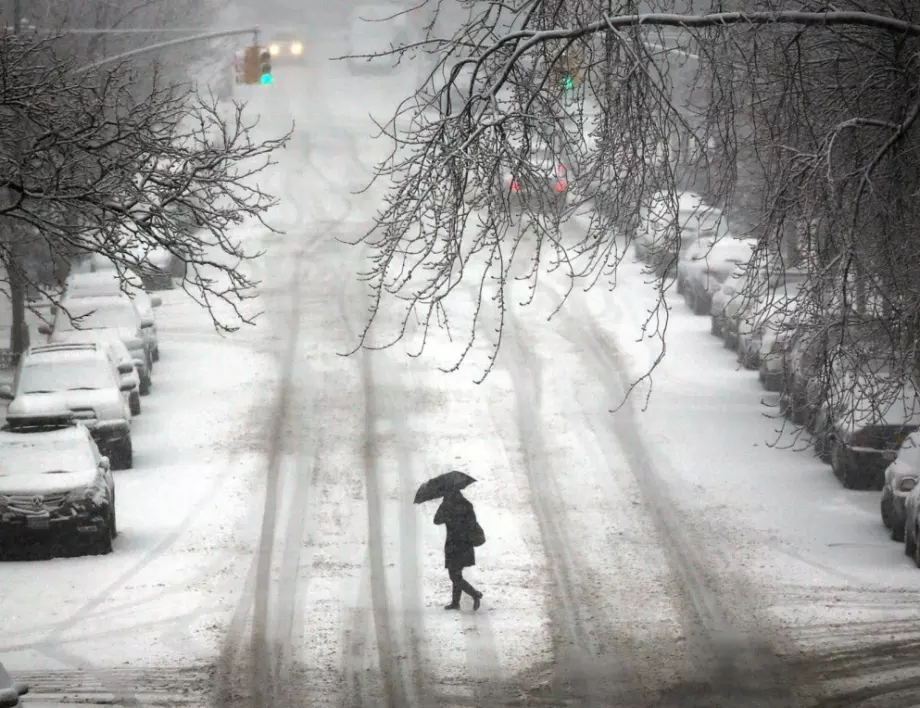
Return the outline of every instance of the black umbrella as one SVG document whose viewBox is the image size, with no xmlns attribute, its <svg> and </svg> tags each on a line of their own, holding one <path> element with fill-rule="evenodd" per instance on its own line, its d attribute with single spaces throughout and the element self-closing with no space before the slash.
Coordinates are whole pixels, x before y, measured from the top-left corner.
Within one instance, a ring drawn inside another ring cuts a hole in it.
<svg viewBox="0 0 920 708">
<path fill-rule="evenodd" d="M 454 470 L 433 478 L 427 481 L 420 486 L 415 496 L 414 503 L 418 504 L 433 500 L 444 496 L 449 492 L 462 490 L 476 481 L 474 478 L 462 472 Z"/>
</svg>

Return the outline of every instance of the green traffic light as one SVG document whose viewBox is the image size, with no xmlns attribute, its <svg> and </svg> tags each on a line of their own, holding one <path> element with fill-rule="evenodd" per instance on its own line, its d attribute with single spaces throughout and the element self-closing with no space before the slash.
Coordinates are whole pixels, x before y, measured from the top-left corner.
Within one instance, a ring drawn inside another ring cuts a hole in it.
<svg viewBox="0 0 920 708">
<path fill-rule="evenodd" d="M 574 81 L 572 77 L 567 75 L 563 78 L 562 85 L 563 89 L 570 90 L 574 89 Z"/>
<path fill-rule="evenodd" d="M 271 74 L 262 74 L 260 79 L 260 83 L 264 85 L 273 84 L 273 78 Z"/>
</svg>

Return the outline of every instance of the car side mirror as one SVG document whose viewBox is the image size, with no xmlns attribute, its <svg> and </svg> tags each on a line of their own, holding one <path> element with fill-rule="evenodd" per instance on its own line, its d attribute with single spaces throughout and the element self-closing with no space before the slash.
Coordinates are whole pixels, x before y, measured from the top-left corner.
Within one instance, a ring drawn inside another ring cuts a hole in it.
<svg viewBox="0 0 920 708">
<path fill-rule="evenodd" d="M 109 458 L 106 456 L 101 456 L 99 463 L 99 467 L 104 470 L 109 470 L 111 466 Z"/>
<path fill-rule="evenodd" d="M 150 297 L 151 306 L 157 308 L 155 307 L 160 307 L 162 305 L 162 301 L 161 297 L 155 295 Z"/>
<path fill-rule="evenodd" d="M 891 450 L 886 450 L 882 452 L 882 457 L 887 461 L 891 462 L 895 460 L 898 455 L 897 451 Z"/>
<path fill-rule="evenodd" d="M 146 329 L 154 326 L 154 322 L 153 318 L 147 317 L 142 317 L 140 323 L 142 329 Z"/>
<path fill-rule="evenodd" d="M 127 381 L 123 381 L 120 383 L 119 390 L 122 392 L 129 392 L 133 390 L 135 386 L 133 382 Z"/>
<path fill-rule="evenodd" d="M 13 400 L 13 395 L 12 390 L 10 385 L 5 384 L 0 386 L 0 400 Z"/>
<path fill-rule="evenodd" d="M 120 374 L 125 375 L 131 374 L 135 370 L 134 363 L 123 362 L 118 365 L 117 369 Z"/>
<path fill-rule="evenodd" d="M 38 333 L 45 335 L 50 335 L 52 331 L 51 326 L 46 323 L 41 323 L 38 328 Z"/>
</svg>

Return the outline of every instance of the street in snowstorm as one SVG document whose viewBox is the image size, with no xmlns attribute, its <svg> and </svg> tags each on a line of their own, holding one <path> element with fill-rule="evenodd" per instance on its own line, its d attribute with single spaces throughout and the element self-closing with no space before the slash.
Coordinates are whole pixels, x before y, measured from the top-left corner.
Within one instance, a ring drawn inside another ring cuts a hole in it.
<svg viewBox="0 0 920 708">
<path fill-rule="evenodd" d="M 260 24 L 260 41 L 284 43 L 263 83 L 233 85 L 232 96 L 257 118 L 254 141 L 292 134 L 255 181 L 279 200 L 264 216 L 230 226 L 230 238 L 259 258 L 234 263 L 254 295 L 237 314 L 223 301 L 204 309 L 183 286 L 154 291 L 159 360 L 144 363 L 153 382 L 131 427 L 133 463 L 113 468 L 119 527 L 109 552 L 0 559 L 0 676 L 29 685 L 20 706 L 187 706 L 191 708 L 443 708 L 525 706 L 713 708 L 900 707 L 920 705 L 917 566 L 882 523 L 878 489 L 845 488 L 779 412 L 784 388 L 764 389 L 768 364 L 757 373 L 710 335 L 717 311 L 686 306 L 674 287 L 660 290 L 647 252 L 618 232 L 609 241 L 620 255 L 614 288 L 603 278 L 587 292 L 541 255 L 523 219 L 514 223 L 520 246 L 502 287 L 472 261 L 430 328 L 389 301 L 376 310 L 370 271 L 381 251 L 362 239 L 394 197 L 385 180 L 367 183 L 393 156 L 393 143 L 380 129 L 436 66 L 423 54 L 372 71 L 362 59 L 330 60 L 354 50 L 354 7 L 313 2 L 308 9 L 285 7 L 231 7 L 214 19 L 215 27 Z M 554 238 L 574 253 L 592 230 L 596 198 L 558 222 Z M 215 332 L 212 314 L 257 319 L 237 331 Z M 360 35 L 386 47 L 392 25 L 379 21 Z M 13 371 L 1 371 L 12 419 L 18 397 Z M 457 533 L 474 515 L 485 540 Z M 466 15 L 455 8 L 443 18 L 448 35 Z M 666 344 L 644 327 L 666 317 Z M 452 591 L 458 557 L 469 592 Z M 0 501 L 5 501 L 4 464 L 0 448 Z M 538 278 L 527 278 L 531 261 L 541 259 Z M 42 336 L 30 313 L 32 345 Z M 418 223 L 437 221 L 419 206 Z M 689 276 L 681 292 L 699 294 Z M 472 235 L 456 251 L 474 251 Z"/>
</svg>

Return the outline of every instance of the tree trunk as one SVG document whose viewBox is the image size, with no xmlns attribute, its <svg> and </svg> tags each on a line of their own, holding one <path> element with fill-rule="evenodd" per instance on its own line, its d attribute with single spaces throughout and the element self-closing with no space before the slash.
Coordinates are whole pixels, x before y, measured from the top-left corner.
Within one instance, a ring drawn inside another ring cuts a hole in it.
<svg viewBox="0 0 920 708">
<path fill-rule="evenodd" d="M 19 357 L 30 345 L 30 339 L 28 327 L 25 316 L 26 308 L 26 283 L 21 270 L 21 262 L 18 258 L 19 248 L 15 242 L 10 246 L 11 262 L 6 264 L 10 288 L 10 295 L 12 310 L 12 325 L 10 343 L 10 347 L 14 363 L 18 362 Z"/>
</svg>

